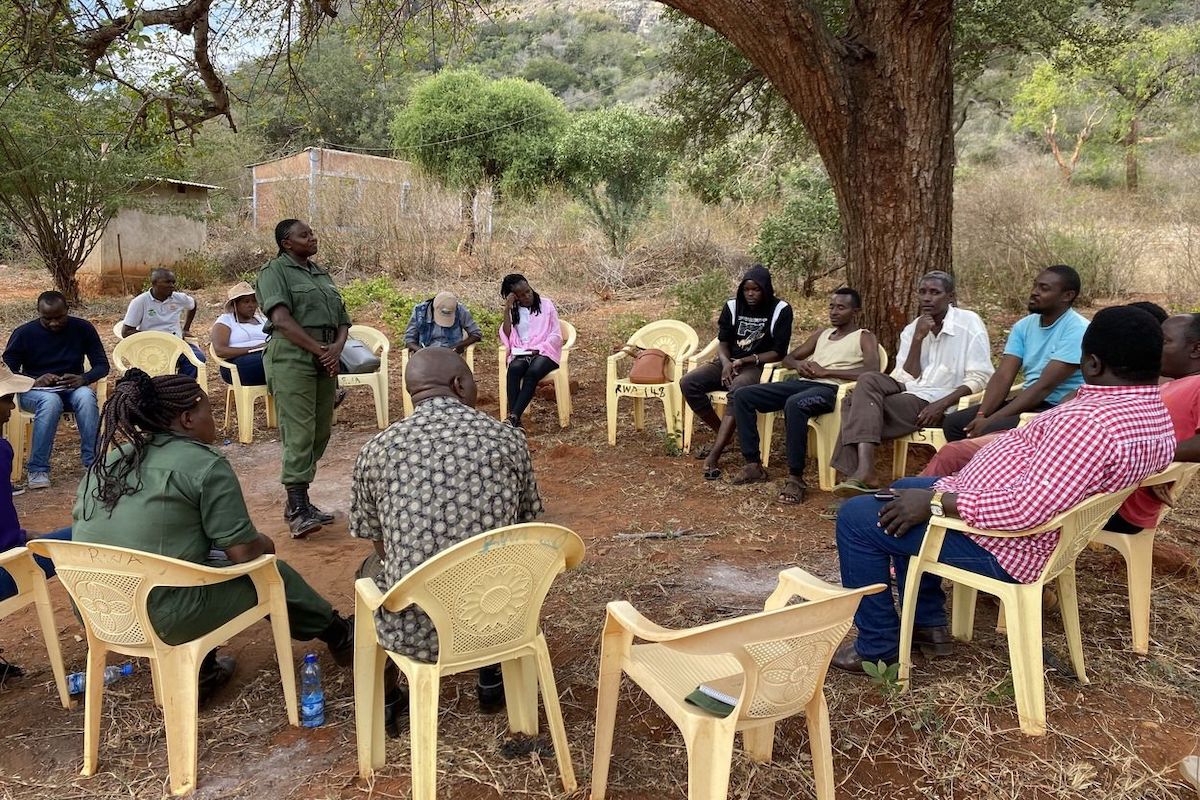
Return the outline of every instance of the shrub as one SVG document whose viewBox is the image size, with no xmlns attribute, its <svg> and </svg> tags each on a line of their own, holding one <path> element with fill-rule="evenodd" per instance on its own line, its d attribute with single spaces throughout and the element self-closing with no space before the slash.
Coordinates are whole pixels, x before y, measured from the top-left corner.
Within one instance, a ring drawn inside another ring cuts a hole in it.
<svg viewBox="0 0 1200 800">
<path fill-rule="evenodd" d="M 361 279 L 353 281 L 342 288 L 341 293 L 350 315 L 374 305 L 379 309 L 379 317 L 397 335 L 401 335 L 406 328 L 414 307 L 430 297 L 403 294 L 396 289 L 389 278 L 382 276 L 367 280 Z M 467 304 L 469 310 L 483 332 L 485 342 L 494 340 L 501 321 L 499 311 L 490 306 L 474 306 Z"/>
<path fill-rule="evenodd" d="M 610 318 L 607 325 L 609 335 L 614 343 L 625 343 L 638 330 L 648 324 L 650 320 L 643 315 L 635 312 L 623 312 Z"/>
<path fill-rule="evenodd" d="M 816 281 L 841 269 L 843 265 L 842 253 L 843 245 L 842 228 L 836 201 L 830 182 L 823 172 L 814 168 L 800 168 L 790 178 L 789 198 L 781 209 L 767 217 L 759 228 L 757 240 L 751 249 L 752 254 L 770 268 L 777 287 L 783 288 L 790 284 L 799 286 L 804 297 L 812 296 Z"/>
<path fill-rule="evenodd" d="M 710 270 L 695 278 L 681 282 L 671 289 L 671 293 L 675 301 L 675 314 L 677 318 L 700 330 L 712 330 L 715 325 L 720 306 L 730 298 L 731 277 L 723 270 Z"/>
</svg>

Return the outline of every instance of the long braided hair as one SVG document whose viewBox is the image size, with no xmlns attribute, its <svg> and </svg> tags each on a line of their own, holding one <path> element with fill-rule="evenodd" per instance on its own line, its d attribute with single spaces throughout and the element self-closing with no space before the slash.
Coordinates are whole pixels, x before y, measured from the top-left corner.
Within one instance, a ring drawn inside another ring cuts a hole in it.
<svg viewBox="0 0 1200 800">
<path fill-rule="evenodd" d="M 147 448 L 154 435 L 168 430 L 179 415 L 197 405 L 203 394 L 198 382 L 192 377 L 175 374 L 152 377 L 141 369 L 131 368 L 116 382 L 113 394 L 105 404 L 102 412 L 96 459 L 88 471 L 95 477 L 94 497 L 110 514 L 123 496 L 134 494 L 142 488 L 140 469 Z M 103 456 L 115 447 L 121 456 L 111 461 Z"/>
<path fill-rule="evenodd" d="M 500 291 L 500 296 L 505 299 L 515 288 L 520 283 L 529 283 L 523 274 L 513 273 L 505 276 L 502 280 Z M 529 309 L 531 314 L 541 314 L 540 295 L 531 288 L 533 299 Z M 511 310 L 512 324 L 516 325 L 519 321 L 519 308 L 515 302 Z"/>
</svg>

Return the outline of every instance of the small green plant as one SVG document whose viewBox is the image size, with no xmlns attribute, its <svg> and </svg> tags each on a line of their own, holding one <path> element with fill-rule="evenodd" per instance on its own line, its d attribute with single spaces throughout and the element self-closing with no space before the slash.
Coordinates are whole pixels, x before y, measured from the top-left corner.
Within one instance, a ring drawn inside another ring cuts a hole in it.
<svg viewBox="0 0 1200 800">
<path fill-rule="evenodd" d="M 710 329 L 714 326 L 722 305 L 731 295 L 730 278 L 723 270 L 709 270 L 697 277 L 677 284 L 670 290 L 676 304 L 674 312 L 677 318 L 698 329 Z"/>
<path fill-rule="evenodd" d="M 677 431 L 673 433 L 662 431 L 660 435 L 664 452 L 669 457 L 678 457 L 683 455 L 682 442 L 682 437 L 681 433 Z"/>
<path fill-rule="evenodd" d="M 899 667 L 899 662 L 889 665 L 881 660 L 873 663 L 864 661 L 862 665 L 863 671 L 870 677 L 872 682 L 886 699 L 890 700 L 901 694 L 903 688 L 898 679 Z"/>
<path fill-rule="evenodd" d="M 608 322 L 608 331 L 614 344 L 627 342 L 635 332 L 651 322 L 645 316 L 635 312 L 623 312 L 610 318 Z"/>
<path fill-rule="evenodd" d="M 985 701 L 992 705 L 1011 705 L 1015 698 L 1015 691 L 1012 676 L 1008 675 L 999 683 L 994 686 L 985 694 Z"/>
</svg>

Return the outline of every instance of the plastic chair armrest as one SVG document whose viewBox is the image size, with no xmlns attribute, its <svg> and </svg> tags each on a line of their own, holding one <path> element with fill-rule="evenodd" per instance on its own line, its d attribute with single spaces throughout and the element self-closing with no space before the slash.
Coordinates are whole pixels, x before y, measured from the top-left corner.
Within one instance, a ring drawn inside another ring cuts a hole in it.
<svg viewBox="0 0 1200 800">
<path fill-rule="evenodd" d="M 225 566 L 217 567 L 181 561 L 197 573 L 222 578 L 220 582 L 253 573 L 272 565 L 276 558 L 274 554 L 267 553 L 247 562 Z"/>
<path fill-rule="evenodd" d="M 367 608 L 373 612 L 378 610 L 383 604 L 385 600 L 385 596 L 375 583 L 373 579 L 369 578 L 361 578 L 355 581 L 355 590 L 358 601 L 362 602 Z"/>
<path fill-rule="evenodd" d="M 30 552 L 28 548 L 23 546 L 17 546 L 0 553 L 0 567 L 17 561 L 23 558 L 30 557 Z"/>
<path fill-rule="evenodd" d="M 689 635 L 693 631 L 689 630 L 680 631 L 665 628 L 651 621 L 643 615 L 627 601 L 614 601 L 607 604 L 607 613 L 610 620 L 638 638 L 653 642 L 662 642 L 669 641 Z"/>
<path fill-rule="evenodd" d="M 784 607 L 793 596 L 798 596 L 806 600 L 819 600 L 844 594 L 846 590 L 842 587 L 831 584 L 813 575 L 798 567 L 793 567 L 779 573 L 778 585 L 764 605 L 764 611 Z"/>
<path fill-rule="evenodd" d="M 1058 529 L 1062 527 L 1061 515 L 1058 515 L 1049 521 L 1038 527 L 1016 531 L 1002 531 L 977 528 L 970 525 L 961 519 L 950 517 L 931 519 L 929 527 L 940 527 L 948 531 L 955 531 L 967 534 L 981 535 L 996 538 L 1017 538 L 1030 536 Z"/>
</svg>

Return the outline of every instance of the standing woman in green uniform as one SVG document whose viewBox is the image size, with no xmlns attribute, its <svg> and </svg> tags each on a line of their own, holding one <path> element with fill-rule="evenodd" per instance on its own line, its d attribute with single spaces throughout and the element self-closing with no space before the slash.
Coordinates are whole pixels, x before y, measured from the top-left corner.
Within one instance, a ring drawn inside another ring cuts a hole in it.
<svg viewBox="0 0 1200 800">
<path fill-rule="evenodd" d="M 330 437 L 341 352 L 347 339 L 351 322 L 343 301 L 329 274 L 310 259 L 317 253 L 318 241 L 310 226 L 298 219 L 286 219 L 277 224 L 274 235 L 280 253 L 260 270 L 256 284 L 257 300 L 269 320 L 263 329 L 270 335 L 264 357 L 268 389 L 275 399 L 283 447 L 281 482 L 287 491 L 285 514 L 293 537 L 301 537 L 332 521 L 334 516 L 318 510 L 309 500 L 308 490 Z"/>
</svg>

